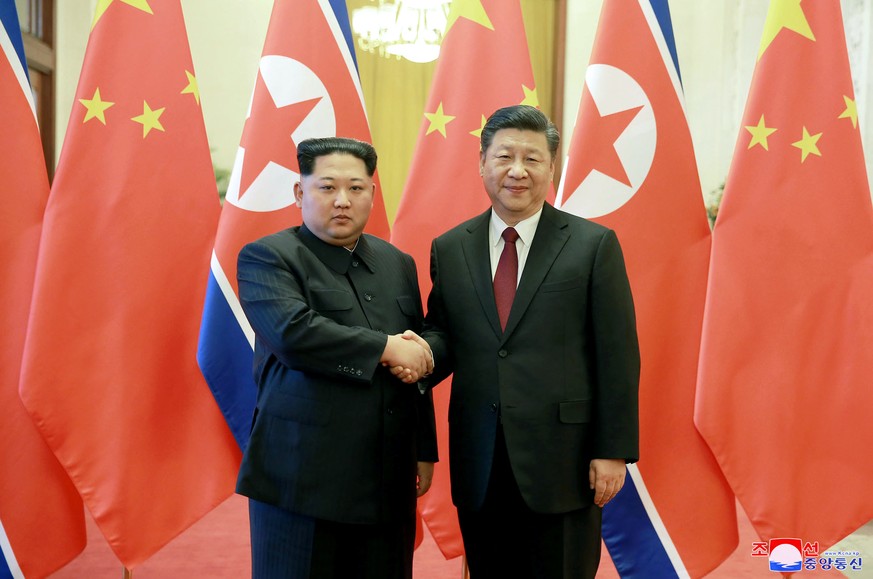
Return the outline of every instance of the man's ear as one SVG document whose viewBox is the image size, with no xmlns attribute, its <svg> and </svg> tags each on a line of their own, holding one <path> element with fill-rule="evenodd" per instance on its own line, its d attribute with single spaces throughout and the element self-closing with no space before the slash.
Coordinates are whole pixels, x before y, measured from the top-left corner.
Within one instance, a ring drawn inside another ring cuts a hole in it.
<svg viewBox="0 0 873 579">
<path fill-rule="evenodd" d="M 295 203 L 298 208 L 302 206 L 302 200 L 303 192 L 302 187 L 299 181 L 293 184 Z"/>
</svg>

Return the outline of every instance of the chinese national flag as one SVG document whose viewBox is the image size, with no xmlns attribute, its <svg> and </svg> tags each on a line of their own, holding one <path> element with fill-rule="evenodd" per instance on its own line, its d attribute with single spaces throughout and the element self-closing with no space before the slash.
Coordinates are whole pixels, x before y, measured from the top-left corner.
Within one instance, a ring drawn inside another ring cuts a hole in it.
<svg viewBox="0 0 873 579">
<path fill-rule="evenodd" d="M 295 145 L 305 138 L 340 136 L 372 142 L 355 61 L 345 0 L 275 0 L 249 111 L 231 177 L 217 232 L 198 351 L 199 364 L 241 449 L 247 444 L 256 394 L 252 370 L 254 334 L 239 305 L 236 274 L 238 253 L 246 243 L 302 222 L 299 209 L 294 205 L 293 184 L 299 179 Z M 388 222 L 377 176 L 376 198 L 365 232 L 385 239 L 389 237 Z"/>
<path fill-rule="evenodd" d="M 23 357 L 20 393 L 39 430 L 71 478 L 112 549 L 127 569 L 135 567 L 231 494 L 241 455 L 196 364 L 196 348 L 211 247 L 220 210 L 181 7 L 178 0 L 142 0 L 98 3 L 64 147 L 46 209 L 31 314 Z"/>
<path fill-rule="evenodd" d="M 560 191 L 561 208 L 614 229 L 620 239 L 634 296 L 642 363 L 640 390 L 640 462 L 628 467 L 629 474 L 624 490 L 604 509 L 603 537 L 621 577 L 702 576 L 716 567 L 737 547 L 735 499 L 718 465 L 693 423 L 694 397 L 711 237 L 704 207 L 690 132 L 687 124 L 667 0 L 605 0 Z"/>
<path fill-rule="evenodd" d="M 751 89 L 715 229 L 694 418 L 761 539 L 796 537 L 828 547 L 873 518 L 873 466 L 862 449 L 873 448 L 873 387 L 873 217 L 839 1 L 776 1 L 770 4 Z"/>
<path fill-rule="evenodd" d="M 8 41 L 0 43 L 0 106 L 4 130 L 0 136 L 0 177 L 8 198 L 0 211 L 0 261 L 4 268 L 4 281 L 0 286 L 0 443 L 0 577 L 44 577 L 70 561 L 84 548 L 86 540 L 82 502 L 74 486 L 33 423 L 19 397 L 19 374 L 32 293 L 43 214 L 48 196 L 49 186 L 15 5 L 12 0 L 0 0 L 0 33 Z"/>
<path fill-rule="evenodd" d="M 451 6 L 446 30 L 412 164 L 392 231 L 391 242 L 416 259 L 420 284 L 425 300 L 431 286 L 428 273 L 431 241 L 451 227 L 484 211 L 490 204 L 478 172 L 479 135 L 486 118 L 498 108 L 518 104 L 538 105 L 519 0 L 454 0 Z M 446 558 L 461 556 L 463 549 L 456 513 L 450 497 L 447 419 L 450 381 L 446 380 L 434 392 L 439 447 L 444 450 L 435 470 L 433 487 L 420 501 L 421 511 L 431 533 Z"/>
</svg>

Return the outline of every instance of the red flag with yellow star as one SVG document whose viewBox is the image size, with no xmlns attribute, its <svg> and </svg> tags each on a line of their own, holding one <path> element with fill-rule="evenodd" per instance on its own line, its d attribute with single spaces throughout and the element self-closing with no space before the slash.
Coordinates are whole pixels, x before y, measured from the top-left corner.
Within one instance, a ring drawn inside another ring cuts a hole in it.
<svg viewBox="0 0 873 579">
<path fill-rule="evenodd" d="M 761 539 L 796 537 L 825 549 L 873 518 L 873 464 L 858 450 L 873 447 L 873 427 L 869 416 L 873 403 L 873 216 L 839 1 L 773 0 L 770 5 L 755 73 L 714 233 L 694 419 Z"/>
<path fill-rule="evenodd" d="M 241 454 L 198 368 L 196 358 L 198 331 L 219 204 L 180 0 L 99 1 L 63 150 L 47 205 L 22 368 L 20 394 L 41 433 L 72 480 L 115 554 L 126 567 L 134 568 L 231 494 Z"/>
<path fill-rule="evenodd" d="M 392 231 L 391 242 L 414 257 L 418 265 L 419 283 L 425 299 L 431 286 L 429 274 L 430 241 L 451 227 L 484 211 L 490 204 L 479 174 L 479 135 L 487 117 L 498 108 L 518 104 L 538 105 L 536 91 L 519 0 L 454 0 L 451 6 L 444 38 L 421 128 L 417 147 Z M 434 391 L 439 445 L 443 452 L 435 471 L 433 488 L 421 499 L 420 506 L 425 522 L 446 558 L 461 556 L 463 549 L 456 513 L 450 497 L 447 419 L 450 381 L 446 380 Z"/>
</svg>

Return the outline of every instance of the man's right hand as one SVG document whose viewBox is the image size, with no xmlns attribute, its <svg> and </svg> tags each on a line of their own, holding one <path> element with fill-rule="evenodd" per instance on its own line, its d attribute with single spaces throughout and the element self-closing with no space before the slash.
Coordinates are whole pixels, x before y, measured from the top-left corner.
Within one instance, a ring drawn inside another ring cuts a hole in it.
<svg viewBox="0 0 873 579">
<path fill-rule="evenodd" d="M 403 334 L 388 335 L 388 340 L 380 361 L 385 366 L 389 366 L 394 375 L 406 383 L 415 383 L 432 369 L 433 365 L 431 352 L 413 339 L 406 339 Z"/>
</svg>

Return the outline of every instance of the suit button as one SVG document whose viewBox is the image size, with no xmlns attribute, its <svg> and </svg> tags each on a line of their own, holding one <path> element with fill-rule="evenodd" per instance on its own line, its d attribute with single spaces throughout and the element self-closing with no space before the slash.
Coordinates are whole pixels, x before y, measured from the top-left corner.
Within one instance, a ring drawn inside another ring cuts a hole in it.
<svg viewBox="0 0 873 579">
<path fill-rule="evenodd" d="M 357 376 L 361 376 L 362 374 L 362 370 L 357 370 L 356 373 Z"/>
<path fill-rule="evenodd" d="M 365 293 L 364 296 L 365 301 L 369 302 L 372 301 L 373 297 L 371 294 L 367 293 Z"/>
<path fill-rule="evenodd" d="M 502 350 L 499 350 L 498 355 L 499 357 L 504 358 L 508 356 L 508 351 L 504 349 L 500 349 Z"/>
<path fill-rule="evenodd" d="M 338 364 L 337 371 L 343 371 L 343 367 L 341 364 L 339 366 Z"/>
<path fill-rule="evenodd" d="M 394 411 L 393 408 L 389 408 L 387 411 L 387 414 L 392 415 L 393 415 Z"/>
<path fill-rule="evenodd" d="M 349 370 L 350 369 L 346 366 L 345 366 L 341 369 L 345 372 L 348 372 Z"/>
<path fill-rule="evenodd" d="M 490 408 L 492 413 L 497 411 L 498 407 L 499 406 L 495 403 L 491 403 Z"/>
<path fill-rule="evenodd" d="M 351 265 L 353 266 L 351 267 L 358 267 L 359 263 L 358 261 L 353 261 Z"/>
</svg>

